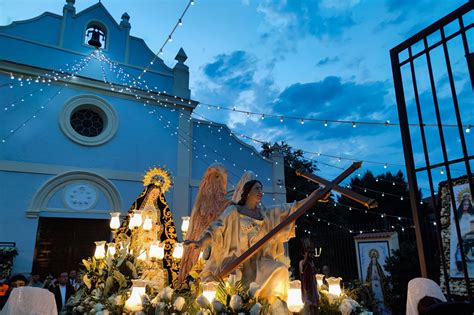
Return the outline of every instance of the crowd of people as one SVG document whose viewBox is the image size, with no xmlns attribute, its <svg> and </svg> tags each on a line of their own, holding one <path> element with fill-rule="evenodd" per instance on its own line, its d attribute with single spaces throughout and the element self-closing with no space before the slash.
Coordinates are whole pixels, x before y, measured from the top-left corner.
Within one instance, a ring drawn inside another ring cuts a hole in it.
<svg viewBox="0 0 474 315">
<path fill-rule="evenodd" d="M 12 292 L 16 288 L 28 286 L 47 290 L 54 294 L 54 300 L 55 300 L 58 313 L 60 313 L 69 298 L 79 289 L 82 284 L 82 275 L 75 270 L 68 271 L 70 272 L 64 271 L 59 273 L 56 278 L 52 274 L 48 274 L 42 279 L 40 274 L 36 272 L 32 272 L 29 279 L 22 274 L 17 274 L 12 276 L 3 283 L 0 283 L 0 311 L 2 311 Z"/>
</svg>

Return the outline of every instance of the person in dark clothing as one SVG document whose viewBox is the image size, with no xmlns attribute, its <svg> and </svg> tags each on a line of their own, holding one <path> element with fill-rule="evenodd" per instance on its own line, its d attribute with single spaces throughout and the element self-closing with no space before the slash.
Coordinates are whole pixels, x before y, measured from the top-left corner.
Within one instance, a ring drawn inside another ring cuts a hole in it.
<svg viewBox="0 0 474 315">
<path fill-rule="evenodd" d="M 68 272 L 61 272 L 58 277 L 57 280 L 57 285 L 49 289 L 55 295 L 55 299 L 58 312 L 59 313 L 60 313 L 70 296 L 72 296 L 75 292 L 74 287 L 69 284 Z"/>
</svg>

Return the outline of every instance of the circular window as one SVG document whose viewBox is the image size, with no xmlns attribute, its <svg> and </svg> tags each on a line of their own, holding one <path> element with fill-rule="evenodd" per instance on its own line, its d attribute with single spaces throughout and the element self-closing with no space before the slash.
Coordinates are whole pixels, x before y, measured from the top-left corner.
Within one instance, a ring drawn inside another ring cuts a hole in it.
<svg viewBox="0 0 474 315">
<path fill-rule="evenodd" d="M 80 109 L 73 113 L 70 120 L 72 128 L 78 133 L 84 136 L 89 137 L 95 137 L 99 135 L 103 131 L 104 127 L 104 121 L 100 115 L 100 114 L 95 111 L 91 109 Z"/>
<path fill-rule="evenodd" d="M 87 145 L 91 146 L 103 144 L 113 137 L 118 127 L 118 121 L 116 113 L 112 106 L 99 97 L 93 96 L 77 96 L 67 102 L 60 114 L 60 126 L 63 132 L 72 140 L 83 145 Z"/>
</svg>

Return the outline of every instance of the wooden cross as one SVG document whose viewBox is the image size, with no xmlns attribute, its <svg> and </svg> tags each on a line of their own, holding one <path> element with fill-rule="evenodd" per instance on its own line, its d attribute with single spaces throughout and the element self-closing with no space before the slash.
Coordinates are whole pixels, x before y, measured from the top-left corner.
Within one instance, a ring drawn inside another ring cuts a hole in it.
<svg viewBox="0 0 474 315">
<path fill-rule="evenodd" d="M 349 189 L 340 186 L 336 186 L 331 189 L 340 193 L 344 196 L 352 200 L 360 203 L 368 208 L 374 208 L 378 206 L 377 201 L 357 193 Z M 296 171 L 297 175 L 317 183 L 321 185 L 326 186 L 332 183 L 317 175 Z"/>
<path fill-rule="evenodd" d="M 362 162 L 355 162 L 335 179 L 331 182 L 327 180 L 324 188 L 320 188 L 313 193 L 299 208 L 282 221 L 267 234 L 253 245 L 240 256 L 223 266 L 223 269 L 218 276 L 223 278 L 229 274 L 235 269 L 249 259 L 267 242 L 280 231 L 303 215 L 311 208 L 316 205 L 319 200 L 325 198 L 330 192 L 333 189 L 337 190 L 339 188 L 338 184 L 342 182 L 346 178 L 356 170 L 362 166 Z"/>
</svg>

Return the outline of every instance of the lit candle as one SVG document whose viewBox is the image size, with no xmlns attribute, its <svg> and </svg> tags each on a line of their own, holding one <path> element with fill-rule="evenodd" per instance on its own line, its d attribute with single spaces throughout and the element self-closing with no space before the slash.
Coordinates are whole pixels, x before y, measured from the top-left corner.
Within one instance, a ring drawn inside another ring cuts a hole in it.
<svg viewBox="0 0 474 315">
<path fill-rule="evenodd" d="M 288 297 L 287 301 L 288 309 L 293 313 L 298 313 L 303 309 L 304 305 L 301 295 L 301 283 L 299 280 L 295 280 L 290 282 L 290 287 L 288 291 Z"/>
<path fill-rule="evenodd" d="M 108 243 L 107 246 L 107 255 L 110 257 L 114 257 L 116 253 L 115 243 Z"/>
<path fill-rule="evenodd" d="M 135 227 L 140 227 L 142 224 L 142 211 L 138 210 L 135 210 L 134 214 L 135 220 Z"/>
<path fill-rule="evenodd" d="M 182 243 L 176 243 L 172 254 L 173 258 L 177 259 L 181 259 L 183 255 L 183 247 Z"/>
<path fill-rule="evenodd" d="M 341 290 L 340 281 L 343 279 L 339 277 L 338 278 L 332 277 L 330 277 L 325 280 L 329 283 L 328 284 L 329 290 L 328 288 L 329 293 L 335 296 L 339 296 L 340 295 L 342 291 Z"/>
<path fill-rule="evenodd" d="M 129 229 L 133 230 L 136 226 L 137 228 L 136 222 L 136 218 L 134 213 L 133 213 L 129 215 Z"/>
<path fill-rule="evenodd" d="M 139 279 L 135 280 L 132 280 L 132 289 L 130 297 L 126 300 L 125 305 L 125 309 L 126 309 L 131 312 L 138 312 L 142 310 L 143 309 L 143 305 L 142 300 L 145 295 L 146 283 L 146 281 Z"/>
<path fill-rule="evenodd" d="M 120 212 L 112 212 L 110 213 L 111 217 L 110 224 L 110 228 L 113 230 L 118 229 L 120 226 Z"/>
<path fill-rule="evenodd" d="M 190 217 L 188 216 L 184 216 L 186 217 L 182 217 L 182 222 L 181 229 L 183 233 L 187 233 L 189 227 L 189 223 Z"/>
<path fill-rule="evenodd" d="M 163 259 L 164 255 L 164 248 L 162 244 L 158 241 L 155 241 L 151 243 L 149 251 L 149 257 L 152 258 Z"/>
<path fill-rule="evenodd" d="M 105 256 L 105 245 L 106 241 L 97 241 L 95 242 L 96 246 L 95 253 L 94 252 L 94 257 L 97 259 L 103 259 Z"/>
<path fill-rule="evenodd" d="M 143 225 L 143 229 L 147 231 L 151 230 L 152 228 L 152 220 L 151 218 L 147 216 L 144 221 Z"/>
<path fill-rule="evenodd" d="M 203 292 L 202 294 L 211 304 L 214 299 L 216 294 L 216 289 L 218 285 L 216 282 L 208 282 L 202 284 Z"/>
</svg>

